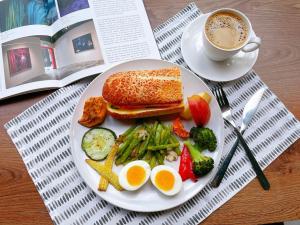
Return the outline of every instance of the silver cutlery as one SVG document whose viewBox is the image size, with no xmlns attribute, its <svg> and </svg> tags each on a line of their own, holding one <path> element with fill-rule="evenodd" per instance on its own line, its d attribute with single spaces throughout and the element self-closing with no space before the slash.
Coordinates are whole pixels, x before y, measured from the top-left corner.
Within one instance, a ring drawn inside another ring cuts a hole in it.
<svg viewBox="0 0 300 225">
<path fill-rule="evenodd" d="M 264 190 L 269 190 L 270 186 L 270 185 L 259 165 L 251 151 L 244 139 L 241 133 L 237 128 L 232 118 L 232 115 L 229 103 L 225 93 L 222 88 L 223 87 L 218 86 L 212 91 L 216 98 L 219 105 L 221 109 L 223 118 L 227 123 L 231 125 L 237 135 L 239 143 L 240 141 L 250 161 L 260 183 Z M 245 118 L 241 127 L 241 130 L 243 133 L 247 126 L 245 125 L 249 124 L 251 119 L 257 108 L 257 106 L 254 108 L 248 106 L 249 112 L 246 113 Z"/>
<path fill-rule="evenodd" d="M 249 100 L 246 104 L 243 111 L 241 128 L 240 129 L 240 133 L 243 134 L 250 123 L 257 110 L 257 109 L 265 91 L 265 87 L 257 91 Z M 225 174 L 233 156 L 235 154 L 237 147 L 239 143 L 238 137 L 231 149 L 226 156 L 224 160 L 218 170 L 216 174 L 211 183 L 213 187 L 218 187 L 220 184 Z"/>
</svg>

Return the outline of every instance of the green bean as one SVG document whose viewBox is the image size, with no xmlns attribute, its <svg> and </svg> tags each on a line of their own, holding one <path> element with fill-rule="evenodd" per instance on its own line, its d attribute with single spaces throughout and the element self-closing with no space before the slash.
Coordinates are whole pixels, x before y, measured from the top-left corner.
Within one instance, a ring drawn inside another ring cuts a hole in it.
<svg viewBox="0 0 300 225">
<path fill-rule="evenodd" d="M 147 131 L 150 136 L 150 133 L 152 129 L 152 125 L 147 123 L 144 123 L 143 125 Z"/>
<path fill-rule="evenodd" d="M 136 126 L 124 139 L 124 141 L 125 141 L 129 139 L 136 134 L 139 129 L 140 131 L 141 127 L 140 126 Z"/>
<path fill-rule="evenodd" d="M 170 127 L 165 127 L 165 130 L 166 132 L 162 142 L 160 143 L 163 144 L 167 144 L 169 140 L 171 134 L 171 130 Z"/>
<path fill-rule="evenodd" d="M 163 165 L 164 163 L 164 158 L 160 152 L 155 152 L 155 156 L 159 165 Z"/>
<path fill-rule="evenodd" d="M 160 145 L 152 146 L 148 146 L 147 149 L 151 151 L 155 151 L 164 149 L 173 148 L 179 147 L 179 143 L 172 143 L 170 144 Z"/>
<path fill-rule="evenodd" d="M 159 122 L 155 135 L 155 142 L 154 140 L 155 145 L 159 145 L 161 137 L 162 127 L 162 126 Z"/>
<path fill-rule="evenodd" d="M 179 144 L 179 142 L 176 137 L 172 134 L 171 134 L 169 139 L 169 143 L 175 144 Z M 179 157 L 181 155 L 181 151 L 179 147 L 181 145 L 178 145 L 178 147 L 175 147 L 174 150 Z"/>
<path fill-rule="evenodd" d="M 150 163 L 149 163 L 152 170 L 156 165 L 156 157 L 153 155 L 152 154 L 150 161 Z"/>
<path fill-rule="evenodd" d="M 140 127 L 135 126 L 134 129 L 131 129 L 130 133 L 125 137 L 123 141 L 125 141 L 119 146 L 118 155 L 118 156 L 123 154 L 124 150 L 129 146 L 133 139 L 133 137 L 136 133 L 139 128 Z M 126 131 L 127 132 L 130 128 Z"/>
<path fill-rule="evenodd" d="M 139 153 L 139 151 L 141 144 L 138 144 L 132 151 L 129 157 L 130 158 L 137 158 L 137 157 Z"/>
<path fill-rule="evenodd" d="M 150 137 L 150 136 L 149 134 L 144 142 L 143 141 L 139 149 L 139 151 L 138 158 L 141 159 L 143 158 L 146 153 L 146 150 L 149 143 Z"/>
<path fill-rule="evenodd" d="M 133 161 L 133 158 L 129 158 L 127 159 L 126 160 L 124 163 L 121 164 L 125 165 Z"/>
<path fill-rule="evenodd" d="M 133 139 L 129 146 L 123 151 L 122 155 L 120 155 L 120 157 L 116 159 L 116 164 L 123 164 L 130 155 L 134 148 L 140 143 L 141 139 L 142 138 L 134 137 L 133 138 Z"/>
<path fill-rule="evenodd" d="M 150 137 L 149 144 L 154 144 L 154 141 L 156 132 L 158 125 L 158 121 L 155 121 L 155 122 L 152 128 L 150 133 Z"/>
<path fill-rule="evenodd" d="M 160 138 L 160 142 L 157 144 L 160 144 L 158 145 L 163 144 L 167 131 L 167 130 L 162 127 L 161 135 Z"/>
<path fill-rule="evenodd" d="M 136 125 L 132 125 L 134 126 L 129 127 L 124 133 L 119 136 L 121 136 L 125 138 L 127 136 L 134 130 L 136 130 L 134 129 L 138 126 Z"/>
<path fill-rule="evenodd" d="M 120 161 L 120 157 L 117 157 L 115 161 L 116 166 L 118 166 L 122 164 L 121 159 Z"/>
<path fill-rule="evenodd" d="M 147 151 L 143 159 L 146 161 L 150 161 L 151 157 L 151 152 L 149 151 Z"/>
<path fill-rule="evenodd" d="M 124 150 L 129 146 L 133 138 L 133 136 L 132 136 L 129 138 L 119 146 L 118 152 L 118 156 L 123 154 Z"/>
<path fill-rule="evenodd" d="M 179 142 L 176 137 L 172 134 L 171 133 L 170 139 L 171 143 L 178 143 L 179 145 Z"/>
</svg>

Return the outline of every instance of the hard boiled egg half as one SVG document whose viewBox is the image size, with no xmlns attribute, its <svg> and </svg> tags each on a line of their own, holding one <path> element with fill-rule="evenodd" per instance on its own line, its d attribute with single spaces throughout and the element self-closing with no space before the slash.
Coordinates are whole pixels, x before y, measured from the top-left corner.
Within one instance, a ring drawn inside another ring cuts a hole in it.
<svg viewBox="0 0 300 225">
<path fill-rule="evenodd" d="M 148 163 L 142 160 L 138 160 L 129 163 L 123 167 L 119 175 L 119 182 L 122 187 L 126 190 L 131 191 L 137 190 L 145 184 L 149 178 L 151 171 L 151 169 Z"/>
<path fill-rule="evenodd" d="M 179 174 L 176 170 L 171 167 L 164 165 L 160 165 L 155 167 L 154 167 L 151 173 L 151 180 L 154 186 L 161 192 L 166 195 L 171 196 L 175 195 L 175 194 L 179 193 L 182 188 L 182 180 Z"/>
</svg>

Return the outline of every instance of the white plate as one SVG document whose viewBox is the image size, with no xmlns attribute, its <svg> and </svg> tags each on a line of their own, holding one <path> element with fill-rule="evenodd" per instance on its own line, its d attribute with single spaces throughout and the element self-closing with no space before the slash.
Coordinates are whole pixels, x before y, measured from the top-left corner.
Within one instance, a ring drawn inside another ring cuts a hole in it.
<svg viewBox="0 0 300 225">
<path fill-rule="evenodd" d="M 229 81 L 236 79 L 244 75 L 251 70 L 255 63 L 258 57 L 259 49 L 252 52 L 246 53 L 241 51 L 232 57 L 224 61 L 218 62 L 210 60 L 206 55 L 203 49 L 202 32 L 206 17 L 210 14 L 204 14 L 191 23 L 185 30 L 182 36 L 181 43 L 181 51 L 184 59 L 187 64 L 193 72 L 206 79 L 214 81 L 218 81 L 222 82 Z"/>
<path fill-rule="evenodd" d="M 98 195 L 110 203 L 125 209 L 143 212 L 149 212 L 165 210 L 179 205 L 187 201 L 199 192 L 210 180 L 215 172 L 220 160 L 222 154 L 224 137 L 224 125 L 219 106 L 213 97 L 210 105 L 212 114 L 208 125 L 215 133 L 217 138 L 218 144 L 217 150 L 213 153 L 207 152 L 215 159 L 215 169 L 209 174 L 201 179 L 196 183 L 189 181 L 184 182 L 183 190 L 178 195 L 171 197 L 165 196 L 158 192 L 149 179 L 148 183 L 139 190 L 135 192 L 130 192 L 124 191 L 120 192 L 116 190 L 110 185 L 105 193 L 97 190 L 99 179 L 99 175 L 84 162 L 87 157 L 81 148 L 81 140 L 84 134 L 88 129 L 82 126 L 77 122 L 81 115 L 85 100 L 91 96 L 97 96 L 101 95 L 103 85 L 105 81 L 111 74 L 122 71 L 135 70 L 156 69 L 178 66 L 174 64 L 166 61 L 150 59 L 143 59 L 128 62 L 117 65 L 103 73 L 93 80 L 82 95 L 75 109 L 72 121 L 70 132 L 71 149 L 73 158 L 78 170 L 82 177 L 91 189 Z M 193 94 L 205 91 L 212 95 L 209 89 L 204 82 L 188 70 L 180 66 L 184 90 L 184 98 Z M 120 121 L 107 116 L 105 122 L 100 126 L 112 129 L 118 135 L 126 130 L 132 121 Z M 178 170 L 179 160 L 168 164 Z M 184 124 L 188 130 L 193 126 L 193 122 L 190 121 Z M 122 166 L 118 167 L 114 166 L 113 170 L 118 174 Z"/>
</svg>

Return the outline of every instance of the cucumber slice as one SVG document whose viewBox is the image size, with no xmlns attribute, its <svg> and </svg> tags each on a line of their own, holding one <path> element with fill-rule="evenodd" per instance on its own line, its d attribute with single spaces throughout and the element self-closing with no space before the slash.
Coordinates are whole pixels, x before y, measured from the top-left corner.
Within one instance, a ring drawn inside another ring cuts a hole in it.
<svg viewBox="0 0 300 225">
<path fill-rule="evenodd" d="M 93 128 L 87 131 L 84 135 L 82 139 L 82 148 L 85 152 L 88 157 L 94 160 L 101 160 L 105 158 L 107 156 L 115 142 L 116 136 L 116 135 L 112 130 L 105 128 L 100 128 Z"/>
</svg>

